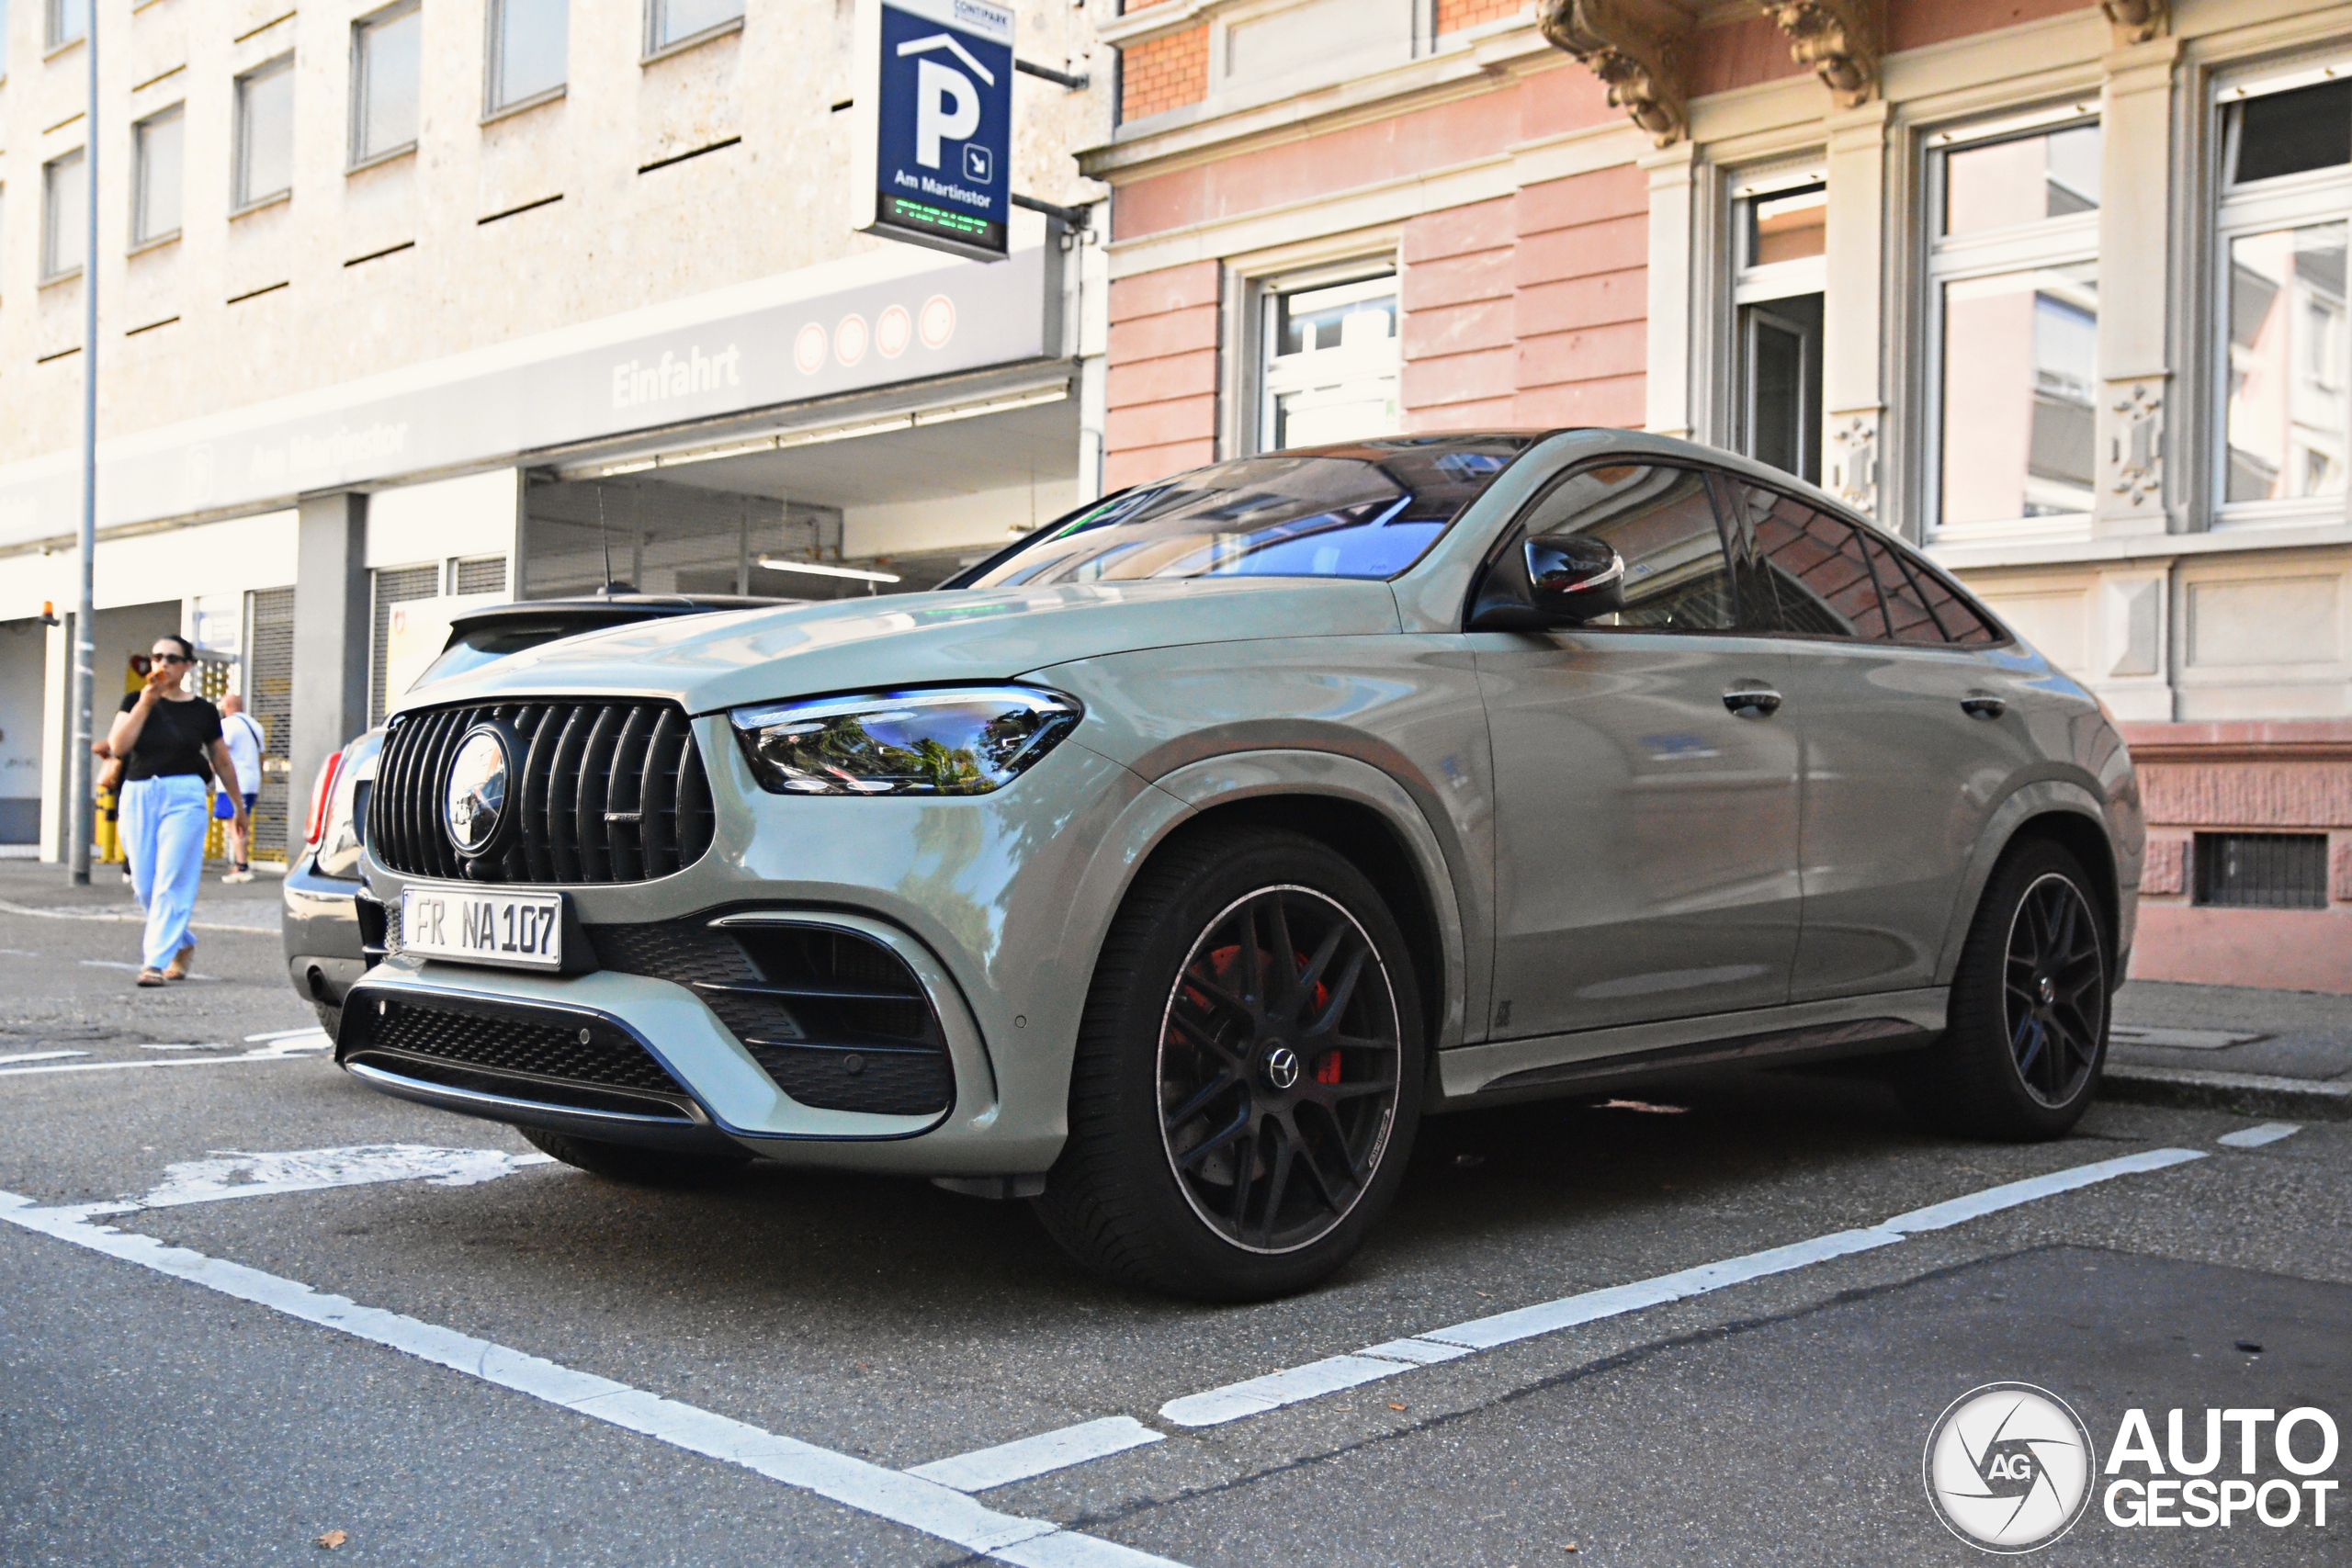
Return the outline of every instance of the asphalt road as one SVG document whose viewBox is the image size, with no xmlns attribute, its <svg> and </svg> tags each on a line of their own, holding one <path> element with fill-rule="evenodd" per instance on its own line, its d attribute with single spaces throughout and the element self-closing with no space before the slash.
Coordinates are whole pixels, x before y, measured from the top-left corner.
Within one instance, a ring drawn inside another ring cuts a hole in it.
<svg viewBox="0 0 2352 1568">
<path fill-rule="evenodd" d="M 2258 1123 L 2225 1113 L 2101 1103 L 2070 1139 L 2028 1147 L 1962 1144 L 1920 1133 L 1869 1082 L 1795 1075 L 1722 1080 L 1641 1108 L 1559 1105 L 1430 1122 L 1396 1213 L 1340 1280 L 1309 1296 L 1242 1309 L 1178 1304 L 1102 1286 L 1065 1261 L 1021 1206 L 763 1166 L 696 1192 L 624 1188 L 540 1160 L 509 1130 L 381 1099 L 334 1072 L 280 969 L 265 899 L 206 897 L 204 931 L 197 980 L 162 993 L 130 988 L 134 926 L 0 910 L 0 1563 L 534 1563 L 1118 1562 L 1494 1564 L 1954 1563 L 1984 1560 L 1939 1524 L 1922 1490 L 1922 1449 L 1939 1411 L 1979 1384 L 2018 1380 L 2055 1393 L 2081 1416 L 2104 1466 L 2128 1409 L 2187 1410 L 2193 1461 L 2205 1408 L 2324 1409 L 2352 1428 L 2352 1124 L 2313 1123 L 2255 1147 L 2216 1142 Z M 2324 1527 L 2237 1518 L 2229 1528 L 2120 1528 L 2094 1501 L 2050 1563 L 2352 1562 L 2352 1501 L 2336 1492 Z M 909 1478 L 904 1471 L 1105 1420 L 1137 1446 L 991 1486 L 1021 1456 Z M 1973 1215 L 1914 1212 L 2018 1181 L 2169 1149 L 2199 1157 L 2008 1197 Z M 1583 1295 L 1540 1331 L 1464 1354 L 1482 1317 Z M 0 898 L 18 909 L 75 903 L 28 869 L 10 868 Z M 1335 1391 L 1292 1401 L 1301 1379 L 1175 1408 L 1172 1402 L 1298 1368 Z M 1793 1247 L 1631 1297 L 1590 1293 Z M 2352 1483 L 2351 1429 L 2315 1479 Z M 2253 1484 L 2289 1480 L 2264 1436 Z M 109 888 L 73 912 L 123 912 Z M 1187 1426 L 1206 1408 L 1258 1412 Z"/>
</svg>

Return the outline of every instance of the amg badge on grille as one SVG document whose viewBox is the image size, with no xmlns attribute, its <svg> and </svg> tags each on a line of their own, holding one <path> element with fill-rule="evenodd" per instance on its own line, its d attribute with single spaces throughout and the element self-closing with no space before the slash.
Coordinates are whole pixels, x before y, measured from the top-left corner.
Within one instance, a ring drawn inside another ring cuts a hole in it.
<svg viewBox="0 0 2352 1568">
<path fill-rule="evenodd" d="M 502 726 L 485 722 L 466 734 L 450 762 L 444 801 L 444 820 L 451 840 L 460 853 L 469 858 L 490 853 L 501 837 L 512 766 L 511 738 Z"/>
</svg>

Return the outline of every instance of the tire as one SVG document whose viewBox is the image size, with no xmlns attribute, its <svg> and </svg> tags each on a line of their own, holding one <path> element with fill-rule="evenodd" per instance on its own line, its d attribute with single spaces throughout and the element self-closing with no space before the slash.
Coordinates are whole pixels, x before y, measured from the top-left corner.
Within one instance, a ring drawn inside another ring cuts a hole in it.
<svg viewBox="0 0 2352 1568">
<path fill-rule="evenodd" d="M 602 1178 L 635 1186 L 683 1188 L 706 1185 L 723 1179 L 752 1161 L 752 1155 L 678 1153 L 592 1140 L 527 1126 L 515 1128 L 535 1147 L 561 1162 Z"/>
<path fill-rule="evenodd" d="M 339 1038 L 340 1025 L 343 1010 L 341 1004 L 313 998 L 311 1004 L 322 1028 L 332 1042 Z"/>
<path fill-rule="evenodd" d="M 1963 947 L 1952 986 L 1947 1037 L 1900 1085 L 1916 1114 L 1946 1131 L 2001 1141 L 2036 1141 L 2061 1136 L 2077 1122 L 2096 1096 L 2107 1053 L 2111 996 L 2111 945 L 2090 880 L 2072 855 L 2052 842 L 2036 840 L 2018 847 L 1997 866 L 1984 891 Z"/>
<path fill-rule="evenodd" d="M 1410 1153 L 1422 1096 L 1424 1050 L 1417 982 L 1401 931 L 1369 881 L 1340 855 L 1301 834 L 1246 829 L 1182 839 L 1157 856 L 1127 897 L 1104 942 L 1083 1014 L 1071 1075 L 1069 1140 L 1034 1208 L 1057 1242 L 1094 1272 L 1163 1292 L 1209 1301 L 1251 1301 L 1295 1292 L 1321 1281 L 1349 1258 L 1394 1198 Z M 1286 968 L 1265 962 L 1286 947 Z"/>
</svg>

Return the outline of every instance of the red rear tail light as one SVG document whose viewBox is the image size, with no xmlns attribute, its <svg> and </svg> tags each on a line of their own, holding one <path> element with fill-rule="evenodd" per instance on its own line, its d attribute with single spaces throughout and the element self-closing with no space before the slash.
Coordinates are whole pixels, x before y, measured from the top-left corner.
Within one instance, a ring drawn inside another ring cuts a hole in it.
<svg viewBox="0 0 2352 1568">
<path fill-rule="evenodd" d="M 344 751 L 338 750 L 330 755 L 322 765 L 312 792 L 306 827 L 306 844 L 315 846 L 322 840 L 330 815 L 329 807 L 344 760 Z"/>
</svg>

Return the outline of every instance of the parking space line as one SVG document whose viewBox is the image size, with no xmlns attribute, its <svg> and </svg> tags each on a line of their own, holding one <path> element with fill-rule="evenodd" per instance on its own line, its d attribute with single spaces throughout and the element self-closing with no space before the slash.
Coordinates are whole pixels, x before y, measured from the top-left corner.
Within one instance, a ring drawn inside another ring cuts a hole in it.
<svg viewBox="0 0 2352 1568">
<path fill-rule="evenodd" d="M 0 1055 L 0 1065 L 28 1063 L 86 1056 L 89 1053 L 79 1050 L 51 1050 Z"/>
<path fill-rule="evenodd" d="M 2216 1141 L 2222 1145 L 2236 1148 L 2256 1148 L 2282 1140 L 2301 1131 L 2301 1123 L 2274 1122 L 2221 1135 Z"/>
<path fill-rule="evenodd" d="M 315 1043 L 304 1043 L 298 1038 L 239 1055 L 66 1063 L 53 1065 L 0 1067 L 0 1077 L 62 1073 L 177 1068 L 233 1063 L 310 1060 L 316 1059 L 295 1053 L 324 1050 L 328 1043 L 322 1037 Z"/>
<path fill-rule="evenodd" d="M 313 1290 L 299 1282 L 87 1221 L 73 1209 L 43 1209 L 19 1195 L 0 1190 L 0 1221 L 412 1356 L 702 1456 L 720 1461 L 1021 1568 L 1182 1568 L 1170 1561 L 1038 1519 L 991 1511 L 956 1488 L 811 1445 L 465 1334 Z"/>
<path fill-rule="evenodd" d="M 1415 1366 L 1454 1358 L 1440 1351 L 1480 1351 L 1898 1243 L 1914 1234 L 1934 1230 L 2119 1177 L 2153 1171 L 2207 1157 L 2203 1151 L 2165 1147 L 2090 1164 L 1993 1188 L 1895 1216 L 1875 1226 L 1840 1232 L 1649 1279 L 1508 1311 L 1170 1401 L 1159 1414 L 1176 1425 L 1193 1428 L 1225 1424 L 1414 1370 Z"/>
<path fill-rule="evenodd" d="M 908 1469 L 906 1473 L 969 1493 L 978 1493 L 1164 1440 L 1165 1436 L 1127 1416 L 1109 1416 Z"/>
</svg>

